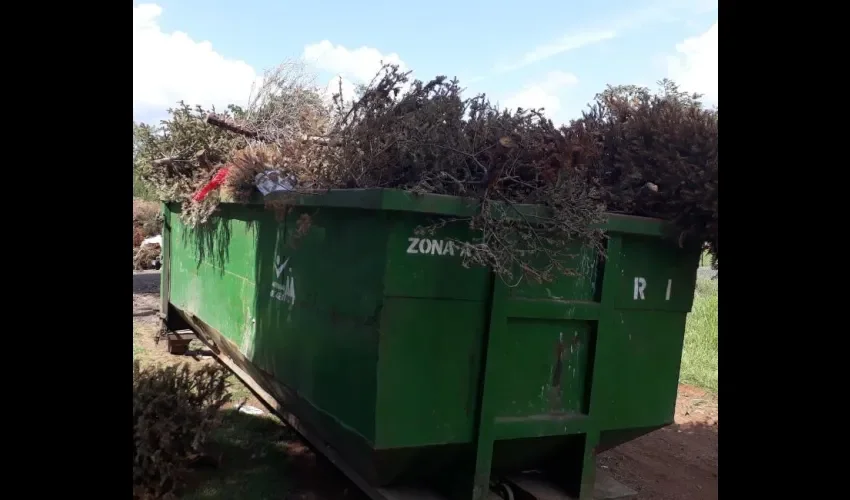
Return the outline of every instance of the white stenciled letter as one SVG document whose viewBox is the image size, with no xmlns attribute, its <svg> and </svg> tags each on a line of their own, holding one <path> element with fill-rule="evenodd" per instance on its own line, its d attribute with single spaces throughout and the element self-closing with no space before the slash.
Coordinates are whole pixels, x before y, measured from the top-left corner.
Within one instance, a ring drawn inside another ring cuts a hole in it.
<svg viewBox="0 0 850 500">
<path fill-rule="evenodd" d="M 406 253 L 409 254 L 415 254 L 419 253 L 417 247 L 419 243 L 420 239 L 419 238 L 412 237 L 407 239 L 410 243 L 409 247 L 407 249 Z"/>
<path fill-rule="evenodd" d="M 447 255 L 454 256 L 455 252 L 455 248 L 454 243 L 450 240 L 446 242 L 443 255 Z"/>
<path fill-rule="evenodd" d="M 667 287 L 666 291 L 665 300 L 669 301 L 671 297 L 672 281 L 672 279 L 668 279 Z"/>
<path fill-rule="evenodd" d="M 291 304 L 294 304 L 296 296 L 295 295 L 295 286 L 293 277 L 288 277 L 286 283 L 284 294 L 284 299 L 288 299 Z"/>
<path fill-rule="evenodd" d="M 645 278 L 641 277 L 635 277 L 634 282 L 634 300 L 643 300 L 645 299 L 644 295 L 644 291 L 647 285 Z"/>
<path fill-rule="evenodd" d="M 444 247 L 444 240 L 435 240 L 432 244 L 431 253 L 432 255 L 436 254 L 437 255 L 443 255 Z"/>
<path fill-rule="evenodd" d="M 275 258 L 275 264 L 274 264 L 276 276 L 279 279 L 282 273 L 285 269 L 288 263 L 289 259 L 287 256 L 287 258 L 281 265 L 280 261 L 280 257 L 278 254 Z"/>
</svg>

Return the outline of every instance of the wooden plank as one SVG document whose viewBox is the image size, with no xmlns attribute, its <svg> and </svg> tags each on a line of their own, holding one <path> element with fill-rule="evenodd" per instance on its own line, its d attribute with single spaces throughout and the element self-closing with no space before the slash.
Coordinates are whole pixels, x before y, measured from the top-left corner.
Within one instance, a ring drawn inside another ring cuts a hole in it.
<svg viewBox="0 0 850 500">
<path fill-rule="evenodd" d="M 161 249 L 162 259 L 160 290 L 160 296 L 161 300 L 160 309 L 160 317 L 167 325 L 168 315 L 168 307 L 170 300 L 171 274 L 171 213 L 166 204 L 161 202 L 161 212 L 163 216 L 162 241 Z"/>
<path fill-rule="evenodd" d="M 198 338 L 194 332 L 190 330 L 180 330 L 176 331 L 167 333 L 167 340 L 172 342 L 177 341 L 190 341 Z"/>
</svg>

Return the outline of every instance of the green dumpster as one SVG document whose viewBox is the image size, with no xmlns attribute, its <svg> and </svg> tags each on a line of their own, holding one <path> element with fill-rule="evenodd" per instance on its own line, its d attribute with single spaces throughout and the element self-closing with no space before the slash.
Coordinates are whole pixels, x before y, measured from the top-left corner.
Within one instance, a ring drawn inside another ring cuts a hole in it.
<svg viewBox="0 0 850 500">
<path fill-rule="evenodd" d="M 467 216 L 475 209 L 460 198 L 381 189 L 335 191 L 299 198 L 285 211 L 272 211 L 261 205 L 225 204 L 207 225 L 190 228 L 180 222 L 178 205 L 166 204 L 163 246 L 162 302 L 165 327 L 172 331 L 191 329 L 269 405 L 374 499 L 431 498 L 474 500 L 494 498 L 491 487 L 507 498 L 594 498 L 595 454 L 673 422 L 686 315 L 692 305 L 699 251 L 683 251 L 663 237 L 663 221 L 610 214 L 605 228 L 608 236 L 605 259 L 588 248 L 575 248 L 573 267 L 582 271 L 551 283 L 510 286 L 483 267 L 464 267 L 458 242 L 471 239 L 468 224 L 449 224 L 430 235 L 416 229 L 441 219 Z"/>
</svg>

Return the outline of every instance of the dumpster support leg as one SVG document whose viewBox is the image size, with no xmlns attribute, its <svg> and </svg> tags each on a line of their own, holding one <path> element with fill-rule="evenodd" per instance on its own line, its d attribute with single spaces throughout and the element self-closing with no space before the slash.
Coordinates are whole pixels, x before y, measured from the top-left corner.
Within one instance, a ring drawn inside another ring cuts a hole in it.
<svg viewBox="0 0 850 500">
<path fill-rule="evenodd" d="M 490 493 L 490 480 L 494 442 L 495 409 L 493 407 L 491 394 L 495 388 L 488 386 L 488 381 L 494 379 L 492 372 L 494 368 L 490 353 L 497 352 L 500 348 L 500 340 L 504 338 L 506 327 L 506 319 L 503 313 L 504 303 L 507 299 L 507 290 L 505 285 L 491 273 L 491 280 L 493 293 L 490 306 L 490 318 L 482 354 L 482 363 L 483 367 L 479 381 L 480 395 L 476 442 L 476 451 L 471 500 L 486 500 Z"/>
<path fill-rule="evenodd" d="M 493 441 L 492 438 L 492 423 L 490 423 L 487 429 L 479 429 L 476 453 L 475 472 L 473 477 L 472 494 L 472 500 L 484 500 L 488 497 L 489 491 L 490 475 L 492 464 Z"/>
<path fill-rule="evenodd" d="M 593 500 L 594 496 L 596 475 L 596 448 L 600 437 L 598 432 L 588 432 L 585 436 L 585 443 L 582 461 L 582 466 L 579 496 L 579 500 Z"/>
<path fill-rule="evenodd" d="M 164 219 L 161 233 L 162 239 L 161 249 L 162 259 L 162 266 L 160 270 L 161 275 L 160 292 L 161 305 L 160 308 L 160 318 L 167 326 L 168 322 L 168 306 L 170 302 L 171 268 L 171 213 L 168 209 L 166 203 L 161 203 L 161 211 Z"/>
</svg>

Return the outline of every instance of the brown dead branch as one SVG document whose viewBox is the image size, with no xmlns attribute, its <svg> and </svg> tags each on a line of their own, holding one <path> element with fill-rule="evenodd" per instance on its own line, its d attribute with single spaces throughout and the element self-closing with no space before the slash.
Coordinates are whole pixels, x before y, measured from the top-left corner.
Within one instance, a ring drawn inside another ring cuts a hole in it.
<svg viewBox="0 0 850 500">
<path fill-rule="evenodd" d="M 256 132 L 237 124 L 232 120 L 218 116 L 210 112 L 205 118 L 204 122 L 245 137 L 263 142 L 274 142 L 271 138 L 262 136 Z M 319 145 L 331 147 L 337 147 L 341 145 L 341 141 L 325 137 L 301 135 L 299 139 L 303 142 L 311 142 Z"/>
<path fill-rule="evenodd" d="M 179 160 L 179 157 L 167 157 L 163 158 L 157 159 L 151 161 L 151 164 L 156 167 L 168 165 L 173 164 L 174 162 Z"/>
<path fill-rule="evenodd" d="M 251 139 L 259 139 L 257 132 L 248 129 L 235 123 L 231 120 L 217 115 L 213 113 L 210 113 L 206 115 L 204 122 L 228 131 L 232 132 Z"/>
</svg>

